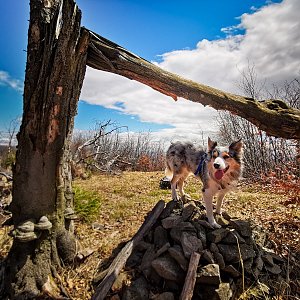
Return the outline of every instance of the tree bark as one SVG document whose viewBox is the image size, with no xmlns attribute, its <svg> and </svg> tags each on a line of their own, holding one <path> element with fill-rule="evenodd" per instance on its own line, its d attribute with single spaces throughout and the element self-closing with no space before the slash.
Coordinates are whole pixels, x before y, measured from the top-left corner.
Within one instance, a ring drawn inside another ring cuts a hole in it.
<svg viewBox="0 0 300 300">
<path fill-rule="evenodd" d="M 28 299 L 41 297 L 46 294 L 51 296 L 53 283 L 52 277 L 60 263 L 61 255 L 63 260 L 68 261 L 73 260 L 76 250 L 75 240 L 70 229 L 70 212 L 73 206 L 73 195 L 71 183 L 71 173 L 69 163 L 70 156 L 69 147 L 77 105 L 86 69 L 87 48 L 89 43 L 89 33 L 80 27 L 81 13 L 73 0 L 62 0 L 50 1 L 30 0 L 30 21 L 28 33 L 27 61 L 25 77 L 23 119 L 18 137 L 18 147 L 13 175 L 13 198 L 10 208 L 12 214 L 15 231 L 14 242 L 5 264 L 5 286 L 0 294 L 0 298 L 7 296 L 11 299 Z M 27 228 L 35 237 L 26 242 L 20 233 L 24 227 L 23 222 L 28 220 L 35 224 L 32 230 L 27 223 Z M 43 231 L 37 224 L 42 216 L 46 216 L 52 224 L 52 228 Z M 68 207 L 69 215 L 65 216 Z"/>
<path fill-rule="evenodd" d="M 294 139 L 300 139 L 300 111 L 289 107 L 286 103 L 280 100 L 269 100 L 260 102 L 253 99 L 228 93 L 217 89 L 188 80 L 160 68 L 114 43 L 90 31 L 92 37 L 88 51 L 87 65 L 93 68 L 118 74 L 145 84 L 162 93 L 172 97 L 176 101 L 178 96 L 204 105 L 208 105 L 218 110 L 227 110 L 246 119 L 268 134 L 273 136 Z"/>
</svg>

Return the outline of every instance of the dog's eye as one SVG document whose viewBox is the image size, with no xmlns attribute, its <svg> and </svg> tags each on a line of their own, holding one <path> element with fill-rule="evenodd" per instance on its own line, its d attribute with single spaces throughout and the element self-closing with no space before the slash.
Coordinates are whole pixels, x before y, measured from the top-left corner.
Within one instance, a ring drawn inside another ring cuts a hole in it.
<svg viewBox="0 0 300 300">
<path fill-rule="evenodd" d="M 225 160 L 229 158 L 230 158 L 230 156 L 226 154 L 227 155 L 223 155 L 223 159 L 225 159 Z"/>
<path fill-rule="evenodd" d="M 213 157 L 216 158 L 219 156 L 219 155 L 218 151 L 214 150 L 216 151 L 213 151 Z"/>
</svg>

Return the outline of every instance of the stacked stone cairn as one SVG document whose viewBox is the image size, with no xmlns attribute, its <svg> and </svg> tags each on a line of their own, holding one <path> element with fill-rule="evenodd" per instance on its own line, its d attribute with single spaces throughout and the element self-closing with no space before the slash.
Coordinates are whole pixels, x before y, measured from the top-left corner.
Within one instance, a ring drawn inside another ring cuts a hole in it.
<svg viewBox="0 0 300 300">
<path fill-rule="evenodd" d="M 197 252 L 201 255 L 197 270 L 196 280 L 192 299 L 207 299 L 211 300 L 218 299 L 224 300 L 237 298 L 249 285 L 267 277 L 280 277 L 284 264 L 284 260 L 269 249 L 265 248 L 266 235 L 252 230 L 249 222 L 232 218 L 225 213 L 216 220 L 223 228 L 215 229 L 205 220 L 205 210 L 192 202 L 185 204 L 182 208 L 178 208 L 175 202 L 171 201 L 166 206 L 156 223 L 151 230 L 135 248 L 128 260 L 124 269 L 119 275 L 108 295 L 109 299 L 121 299 L 125 300 L 134 299 L 149 299 L 166 300 L 179 299 L 183 287 L 189 264 L 189 260 L 193 252 Z"/>
</svg>

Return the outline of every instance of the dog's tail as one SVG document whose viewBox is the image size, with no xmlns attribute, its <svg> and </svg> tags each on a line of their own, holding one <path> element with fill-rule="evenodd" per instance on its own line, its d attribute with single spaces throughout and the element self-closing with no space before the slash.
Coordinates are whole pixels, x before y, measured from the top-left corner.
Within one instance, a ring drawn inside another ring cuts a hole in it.
<svg viewBox="0 0 300 300">
<path fill-rule="evenodd" d="M 170 181 L 173 177 L 173 172 L 168 164 L 169 163 L 166 163 L 165 175 Z"/>
</svg>

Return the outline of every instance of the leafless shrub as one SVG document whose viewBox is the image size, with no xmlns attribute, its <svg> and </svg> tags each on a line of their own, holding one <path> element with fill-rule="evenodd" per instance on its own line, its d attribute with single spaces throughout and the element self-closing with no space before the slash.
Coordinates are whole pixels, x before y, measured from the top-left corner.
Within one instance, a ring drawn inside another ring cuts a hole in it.
<svg viewBox="0 0 300 300">
<path fill-rule="evenodd" d="M 150 133 L 132 133 L 125 131 L 126 127 L 118 125 L 110 120 L 98 123 L 95 130 L 88 132 L 82 132 L 74 135 L 72 147 L 73 157 L 76 165 L 80 165 L 92 171 L 97 170 L 101 172 L 115 173 L 120 171 L 127 170 L 148 171 L 161 170 L 164 166 L 164 146 L 161 142 L 156 143 L 151 140 Z"/>
<path fill-rule="evenodd" d="M 292 140 L 287 140 L 280 138 L 271 137 L 243 118 L 236 116 L 226 112 L 220 112 L 218 117 L 219 131 L 220 138 L 227 144 L 236 139 L 242 138 L 244 143 L 244 176 L 260 179 L 263 177 L 275 176 L 279 178 L 287 177 L 292 178 L 299 175 L 299 159 L 296 153 L 300 154 L 299 147 L 299 142 Z M 291 107 L 300 108 L 300 103 L 299 99 L 300 93 L 300 83 L 299 79 L 295 79 L 289 82 L 285 82 L 282 87 L 274 86 L 272 91 L 266 89 L 264 84 L 260 85 L 257 84 L 257 77 L 254 66 L 248 66 L 247 70 L 241 73 L 242 77 L 239 86 L 246 96 L 257 99 L 267 98 L 278 99 L 284 99 Z"/>
</svg>

